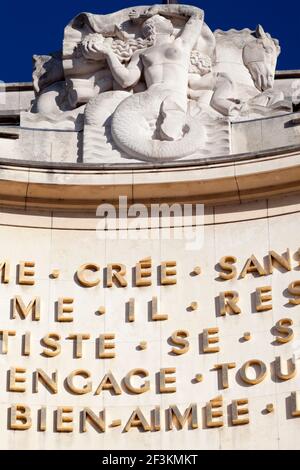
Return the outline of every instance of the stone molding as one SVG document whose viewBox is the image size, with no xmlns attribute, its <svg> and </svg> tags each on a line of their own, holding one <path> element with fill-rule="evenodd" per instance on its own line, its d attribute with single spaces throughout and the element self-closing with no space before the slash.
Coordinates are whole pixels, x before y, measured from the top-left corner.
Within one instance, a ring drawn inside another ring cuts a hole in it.
<svg viewBox="0 0 300 470">
<path fill-rule="evenodd" d="M 56 164 L 5 160 L 0 160 L 0 188 L 1 206 L 27 209 L 93 211 L 102 202 L 118 203 L 119 196 L 128 196 L 128 202 L 142 202 L 148 204 L 152 202 L 200 202 L 208 205 L 246 202 L 283 194 L 287 195 L 300 191 L 300 145 L 271 151 L 252 154 L 241 154 L 204 163 L 176 163 L 161 165 L 146 164 L 134 165 L 130 169 L 117 165 Z"/>
</svg>

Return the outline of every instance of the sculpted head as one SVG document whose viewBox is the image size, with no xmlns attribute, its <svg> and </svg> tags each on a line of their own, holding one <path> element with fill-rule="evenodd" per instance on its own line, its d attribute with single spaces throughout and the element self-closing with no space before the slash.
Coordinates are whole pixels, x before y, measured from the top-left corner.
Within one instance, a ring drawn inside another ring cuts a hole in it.
<svg viewBox="0 0 300 470">
<path fill-rule="evenodd" d="M 259 25 L 256 30 L 255 35 L 256 39 L 251 40 L 244 48 L 243 53 L 243 60 L 251 75 L 255 85 L 259 91 L 264 91 L 273 87 L 276 67 L 277 59 L 280 52 L 279 42 L 276 40 L 271 38 L 271 36 L 263 30 L 263 28 Z"/>
<path fill-rule="evenodd" d="M 144 22 L 143 25 L 142 29 L 144 37 L 148 39 L 152 39 L 154 40 L 156 35 L 160 34 L 161 35 L 167 35 L 169 36 L 173 34 L 174 29 L 171 21 L 162 16 L 157 14 L 151 17 Z"/>
</svg>

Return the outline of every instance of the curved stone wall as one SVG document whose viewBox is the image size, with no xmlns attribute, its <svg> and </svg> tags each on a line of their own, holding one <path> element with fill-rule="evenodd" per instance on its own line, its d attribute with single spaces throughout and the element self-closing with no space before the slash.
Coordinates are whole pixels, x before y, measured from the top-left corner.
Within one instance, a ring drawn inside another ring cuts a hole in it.
<svg viewBox="0 0 300 470">
<path fill-rule="evenodd" d="M 299 274 L 300 174 L 298 113 L 266 119 L 232 123 L 233 155 L 158 164 L 148 163 L 87 163 L 75 158 L 72 145 L 78 146 L 77 138 L 62 149 L 59 138 L 50 153 L 47 138 L 36 154 L 28 139 L 26 149 L 22 147 L 22 130 L 18 125 L 20 111 L 27 108 L 33 96 L 30 84 L 8 85 L 9 100 L 1 111 L 0 154 L 0 199 L 1 289 L 0 448 L 37 449 L 294 449 L 299 448 L 300 404 L 299 369 L 300 347 L 300 281 Z M 278 73 L 275 85 L 278 89 L 290 86 L 289 80 L 299 77 L 299 71 Z M 100 215 L 108 214 L 112 217 L 104 222 Z"/>
<path fill-rule="evenodd" d="M 1 330 L 10 332 L 6 339 L 7 353 L 1 355 L 1 448 L 107 449 L 128 448 L 163 449 L 298 448 L 299 406 L 294 392 L 299 392 L 299 372 L 292 378 L 281 380 L 278 375 L 291 372 L 298 357 L 300 333 L 298 295 L 289 286 L 299 279 L 299 250 L 300 197 L 294 194 L 232 205 L 206 205 L 199 247 L 187 250 L 186 240 L 148 240 L 146 227 L 141 240 L 131 239 L 126 230 L 116 232 L 102 231 L 97 216 L 83 211 L 64 212 L 49 204 L 49 210 L 2 208 L 0 219 L 1 262 L 10 261 L 10 272 L 2 268 L 1 301 Z M 111 263 L 124 264 L 127 286 L 114 285 L 108 288 L 109 274 L 107 269 Z M 137 263 L 151 257 L 151 286 L 137 287 Z M 222 292 L 238 292 L 240 314 L 229 310 L 225 315 L 221 314 Z M 223 256 L 236 256 L 237 277 L 227 281 L 220 278 L 220 272 L 229 273 L 218 264 Z M 173 413 L 186 411 L 193 404 L 193 421 L 180 427 L 175 417 L 172 431 L 168 416 L 173 405 Z M 177 275 L 167 276 L 168 280 L 176 279 L 176 284 L 162 285 L 161 270 L 165 261 L 176 261 Z M 98 417 L 105 409 L 105 432 L 101 432 L 87 420 L 84 428 L 86 407 Z M 268 254 L 273 250 L 287 260 L 290 249 L 290 271 L 275 262 L 271 275 Z M 81 284 L 75 272 L 85 263 L 99 265 L 84 272 L 83 278 L 92 283 L 99 278 L 100 283 L 90 288 Z M 128 421 L 137 407 L 144 418 L 143 429 L 128 429 Z M 243 366 L 252 359 L 263 362 L 245 371 L 249 380 L 255 380 L 255 370 L 261 383 L 251 385 L 243 380 Z M 263 271 L 243 274 L 243 267 L 253 254 Z M 164 217 L 160 220 L 161 234 L 169 225 L 181 227 L 185 219 Z M 99 346 L 106 333 L 105 345 L 114 343 L 115 348 L 101 351 L 115 354 L 114 358 L 99 358 Z M 113 390 L 96 391 L 110 370 L 115 381 Z M 228 362 L 235 368 L 228 370 L 228 389 L 224 378 L 213 367 Z M 57 392 L 40 377 L 36 388 L 36 374 L 39 369 L 57 384 Z M 22 311 L 37 296 L 41 306 L 23 318 Z M 278 321 L 289 318 L 283 328 L 292 328 L 294 337 L 290 342 L 282 342 L 280 338 L 291 340 L 289 330 L 278 330 Z M 29 414 L 32 420 L 28 430 L 11 430 L 10 425 L 26 425 Z M 71 334 L 84 335 L 81 352 L 78 338 L 78 349 Z M 249 413 L 238 416 L 234 425 L 234 410 L 247 408 Z M 162 373 L 177 382 L 162 384 Z M 160 407 L 160 426 L 154 418 L 156 407 Z M 20 284 L 21 269 L 26 282 L 34 281 L 34 285 Z M 148 381 L 150 389 L 141 394 L 140 387 Z M 49 357 L 58 345 L 62 348 L 55 357 Z M 221 411 L 221 416 L 210 419 L 209 413 Z M 16 413 L 19 417 L 27 413 L 27 418 L 14 421 Z M 72 422 L 62 423 L 63 417 L 71 417 Z M 60 310 L 62 297 L 67 312 Z M 278 357 L 280 357 L 282 370 L 278 372 Z M 82 370 L 78 377 L 71 376 L 77 370 Z M 91 390 L 81 390 L 91 383 Z M 218 353 L 208 350 L 217 347 Z M 259 304 L 267 308 L 259 311 Z M 5 342 L 2 335 L 2 353 Z"/>
</svg>

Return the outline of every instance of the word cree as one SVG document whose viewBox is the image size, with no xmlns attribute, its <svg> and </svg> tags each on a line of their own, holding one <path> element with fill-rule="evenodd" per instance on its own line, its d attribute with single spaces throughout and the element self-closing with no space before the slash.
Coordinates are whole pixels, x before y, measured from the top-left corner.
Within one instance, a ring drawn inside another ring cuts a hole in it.
<svg viewBox="0 0 300 470">
<path fill-rule="evenodd" d="M 100 284 L 101 280 L 98 274 L 101 269 L 99 264 L 93 262 L 89 262 L 80 266 L 75 273 L 75 278 L 78 284 L 83 287 L 94 287 Z M 120 287 L 127 287 L 128 283 L 127 278 L 127 269 L 125 265 L 121 263 L 112 263 L 103 268 L 103 279 L 105 279 L 105 287 L 111 287 L 115 284 Z M 154 269 L 151 256 L 136 263 L 134 270 L 135 274 L 132 280 L 134 286 L 139 287 L 151 286 Z M 21 261 L 16 269 L 16 273 L 17 283 L 21 285 L 35 285 L 36 265 L 35 261 Z M 158 274 L 158 285 L 171 285 L 176 284 L 176 261 L 163 261 L 156 267 Z M 2 275 L 1 283 L 8 284 L 11 280 L 11 269 L 9 260 L 0 262 L 0 271 Z M 51 277 L 56 279 L 59 275 L 59 271 L 54 269 L 54 275 Z"/>
</svg>

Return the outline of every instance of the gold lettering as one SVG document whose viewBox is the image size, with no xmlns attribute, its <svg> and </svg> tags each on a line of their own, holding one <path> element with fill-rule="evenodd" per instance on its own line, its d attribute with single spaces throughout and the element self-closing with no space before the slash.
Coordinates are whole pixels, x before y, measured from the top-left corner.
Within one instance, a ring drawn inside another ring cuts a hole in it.
<svg viewBox="0 0 300 470">
<path fill-rule="evenodd" d="M 71 315 L 65 315 L 66 313 L 71 314 L 73 311 L 73 305 L 74 300 L 73 298 L 65 297 L 61 297 L 58 300 L 57 322 L 73 322 L 73 316 Z"/>
<path fill-rule="evenodd" d="M 220 375 L 222 387 L 224 389 L 230 388 L 229 387 L 228 370 L 232 369 L 236 367 L 236 363 L 220 363 L 222 364 L 217 364 L 213 367 L 218 371 L 220 371 Z"/>
<path fill-rule="evenodd" d="M 152 275 L 152 262 L 151 257 L 150 257 L 140 261 L 136 264 L 136 286 L 139 287 L 150 286 L 152 285 L 152 281 L 151 277 Z"/>
<path fill-rule="evenodd" d="M 189 337 L 189 332 L 185 330 L 177 330 L 172 334 L 171 338 L 172 342 L 176 345 L 181 346 L 179 347 L 173 347 L 171 351 L 173 354 L 180 355 L 184 354 L 189 351 L 189 346 L 190 348 L 189 341 L 185 339 Z"/>
<path fill-rule="evenodd" d="M 38 393 L 38 383 L 40 382 L 47 386 L 45 388 L 50 389 L 51 393 L 56 394 L 58 393 L 58 388 L 57 384 L 58 378 L 57 370 L 52 374 L 52 378 L 47 375 L 42 369 L 38 368 L 36 371 L 35 376 L 35 393 Z"/>
<path fill-rule="evenodd" d="M 214 399 L 209 401 L 206 405 L 205 409 L 206 415 L 206 426 L 210 428 L 222 427 L 224 425 L 223 416 L 223 409 L 222 411 L 223 404 L 223 400 L 222 396 L 219 396 Z M 216 418 L 221 418 L 217 421 Z M 215 409 L 217 408 L 218 410 Z"/>
<path fill-rule="evenodd" d="M 10 264 L 8 260 L 5 261 L 0 263 L 1 278 L 1 282 L 6 284 L 9 283 L 10 279 Z"/>
<path fill-rule="evenodd" d="M 47 357 L 54 357 L 60 354 L 61 350 L 61 346 L 58 342 L 61 338 L 59 334 L 55 333 L 50 333 L 48 334 L 42 338 L 42 344 L 44 344 L 47 348 L 48 349 L 43 349 L 42 354 Z"/>
<path fill-rule="evenodd" d="M 12 405 L 9 414 L 9 429 L 14 430 L 29 430 L 32 424 L 31 416 L 31 411 L 29 407 L 25 405 L 19 404 L 15 404 L 17 405 Z"/>
<path fill-rule="evenodd" d="M 286 368 L 287 372 L 286 374 L 282 372 L 282 362 L 281 357 L 276 357 L 275 360 L 275 372 L 277 377 L 281 380 L 289 380 L 295 377 L 296 375 L 296 366 L 295 362 L 291 359 L 289 359 L 286 363 Z"/>
<path fill-rule="evenodd" d="M 168 319 L 168 315 L 166 314 L 159 314 L 158 311 L 158 301 L 157 297 L 152 297 L 151 308 L 151 317 L 152 321 L 163 321 Z"/>
<path fill-rule="evenodd" d="M 243 278 L 249 273 L 257 272 L 260 276 L 264 276 L 267 274 L 265 270 L 254 255 L 251 255 L 251 256 L 247 261 L 240 275 L 241 278 Z"/>
<path fill-rule="evenodd" d="M 176 405 L 169 406 L 168 413 L 168 429 L 171 430 L 173 429 L 174 421 L 179 425 L 179 429 L 183 429 L 186 423 L 186 422 L 190 421 L 191 427 L 193 429 L 197 429 L 198 427 L 197 405 L 193 402 L 185 411 L 183 416 Z"/>
<path fill-rule="evenodd" d="M 248 399 L 244 398 L 243 399 L 239 399 L 235 400 L 232 401 L 232 423 L 234 426 L 241 425 L 249 424 L 249 416 L 243 417 L 245 418 L 240 418 L 240 416 L 249 415 L 249 411 L 248 407 L 246 407 L 240 408 L 240 406 L 248 405 Z"/>
<path fill-rule="evenodd" d="M 293 325 L 293 320 L 288 318 L 284 318 L 280 320 L 276 323 L 276 327 L 275 327 L 278 332 L 285 335 L 286 336 L 276 336 L 276 340 L 277 342 L 282 344 L 287 343 L 293 340 L 294 336 L 294 334 L 293 329 L 292 329 L 288 327 Z"/>
<path fill-rule="evenodd" d="M 267 374 L 267 369 L 265 364 L 261 361 L 256 359 L 252 359 L 245 363 L 241 368 L 239 372 L 241 377 L 244 382 L 253 385 L 258 384 L 264 380 Z M 256 378 L 250 378 L 247 374 L 247 372 L 250 367 L 258 369 L 258 371 L 256 371 Z"/>
<path fill-rule="evenodd" d="M 270 286 L 264 286 L 256 288 L 256 311 L 258 312 L 267 311 L 272 309 L 272 303 L 268 304 L 264 303 L 272 300 L 272 294 L 270 294 L 262 295 L 265 293 L 272 292 L 272 287 Z"/>
<path fill-rule="evenodd" d="M 159 379 L 160 387 L 160 393 L 172 393 L 176 392 L 176 386 L 170 387 L 167 386 L 167 384 L 175 383 L 176 381 L 176 377 L 168 377 L 166 376 L 172 374 L 176 373 L 176 368 L 171 367 L 173 368 L 166 368 L 160 369 Z"/>
<path fill-rule="evenodd" d="M 97 416 L 90 408 L 86 407 L 83 410 L 83 415 L 82 432 L 87 432 L 87 424 L 88 422 L 92 423 L 93 426 L 95 426 L 98 432 L 105 432 L 106 424 L 105 410 L 103 410 L 103 412 Z"/>
<path fill-rule="evenodd" d="M 110 340 L 115 339 L 115 334 L 113 333 L 105 333 L 107 334 L 100 335 L 99 338 L 99 358 L 109 359 L 115 357 L 115 343 L 111 342 L 106 342 L 106 340 Z M 107 352 L 107 350 L 112 350 L 114 351 Z"/>
<path fill-rule="evenodd" d="M 219 346 L 215 346 L 211 347 L 210 344 L 214 344 L 219 343 L 219 337 L 210 337 L 211 335 L 215 335 L 219 332 L 219 328 L 218 327 L 214 327 L 212 328 L 204 329 L 203 332 L 203 352 L 206 353 L 215 353 L 220 351 L 220 350 Z"/>
<path fill-rule="evenodd" d="M 288 248 L 284 257 L 284 255 L 280 255 L 276 252 L 272 250 L 270 251 L 268 256 L 269 272 L 271 275 L 273 272 L 273 268 L 276 264 L 276 263 L 288 271 L 291 271 L 292 268 L 291 263 L 291 258 L 290 251 Z"/>
<path fill-rule="evenodd" d="M 100 270 L 100 266 L 97 264 L 91 263 L 87 263 L 80 266 L 76 273 L 77 279 L 81 286 L 88 287 L 92 287 L 96 286 L 100 283 L 100 279 L 98 278 L 91 280 L 86 278 L 86 271 L 98 272 Z"/>
<path fill-rule="evenodd" d="M 29 261 L 21 261 L 19 265 L 19 272 L 18 281 L 20 285 L 34 285 L 36 281 L 32 278 L 35 276 L 35 272 L 34 268 L 35 266 L 35 262 Z"/>
<path fill-rule="evenodd" d="M 161 429 L 161 421 L 160 410 L 160 406 L 155 406 L 153 415 L 153 419 L 152 430 L 155 431 L 160 431 Z"/>
<path fill-rule="evenodd" d="M 86 379 L 90 379 L 90 375 L 89 371 L 82 369 L 77 369 L 70 373 L 67 377 L 66 382 L 71 392 L 77 395 L 82 395 L 88 393 L 92 391 L 92 385 L 91 381 L 89 381 L 82 387 L 76 387 L 73 382 L 74 377 L 76 377 L 80 376 Z"/>
<path fill-rule="evenodd" d="M 8 352 L 8 340 L 9 336 L 14 336 L 16 335 L 16 331 L 12 330 L 0 330 L 0 334 L 2 339 L 2 354 L 7 354 Z"/>
<path fill-rule="evenodd" d="M 292 411 L 291 413 L 293 417 L 300 417 L 300 393 L 298 392 L 291 392 L 291 397 Z"/>
<path fill-rule="evenodd" d="M 139 387 L 138 388 L 133 386 L 131 382 L 131 378 L 134 376 L 148 377 L 149 375 L 148 371 L 144 369 L 138 368 L 132 370 L 125 376 L 124 381 L 125 384 L 127 389 L 131 392 L 137 394 L 141 394 L 146 392 L 149 391 L 150 387 L 150 383 L 149 381 L 145 381 L 145 383 Z"/>
<path fill-rule="evenodd" d="M 237 314 L 241 313 L 241 310 L 237 304 L 239 300 L 239 296 L 238 292 L 234 291 L 224 291 L 226 292 L 221 292 L 219 295 L 220 311 L 220 315 L 226 315 L 226 313 L 230 313 Z"/>
<path fill-rule="evenodd" d="M 68 339 L 74 340 L 74 354 L 75 358 L 82 358 L 82 348 L 83 340 L 87 340 L 90 339 L 90 334 L 86 333 L 81 334 L 77 333 L 73 333 L 75 334 L 70 334 L 68 337 Z"/>
<path fill-rule="evenodd" d="M 114 264 L 109 264 L 107 267 L 107 287 L 112 287 L 114 278 L 117 282 L 119 286 L 123 287 L 127 287 L 127 281 L 124 276 L 126 276 L 126 266 L 122 264 L 116 263 L 112 263 Z"/>
<path fill-rule="evenodd" d="M 23 336 L 22 351 L 22 355 L 26 356 L 30 356 L 31 350 L 31 334 L 30 332 L 26 332 Z"/>
<path fill-rule="evenodd" d="M 166 261 L 161 263 L 161 285 L 175 285 L 177 282 L 176 276 L 177 272 L 176 267 L 176 261 Z"/>
<path fill-rule="evenodd" d="M 288 292 L 291 294 L 299 297 L 300 295 L 300 280 L 296 280 L 289 284 L 288 288 Z M 299 305 L 300 303 L 300 298 L 291 298 L 293 299 L 289 299 L 289 303 L 293 305 Z"/>
<path fill-rule="evenodd" d="M 221 268 L 225 271 L 229 271 L 227 272 L 220 272 L 219 276 L 221 279 L 228 280 L 233 279 L 236 277 L 237 271 L 236 267 L 232 265 L 237 262 L 237 257 L 233 256 L 228 255 L 230 256 L 225 256 L 221 258 L 219 264 Z"/>
<path fill-rule="evenodd" d="M 57 432 L 66 433 L 73 432 L 73 417 L 72 415 L 70 416 L 71 413 L 73 413 L 73 407 L 59 407 L 57 408 L 56 419 L 56 430 Z M 69 425 L 65 423 L 70 423 Z"/>
<path fill-rule="evenodd" d="M 37 321 L 41 320 L 40 319 L 40 298 L 36 297 L 28 303 L 27 307 L 26 307 L 21 297 L 22 296 L 15 296 L 13 299 L 13 313 L 12 315 L 15 320 L 16 317 L 18 313 L 21 319 L 26 319 L 29 314 L 32 313 L 32 320 Z"/>
<path fill-rule="evenodd" d="M 128 304 L 128 322 L 134 322 L 135 320 L 135 300 L 134 298 L 130 298 Z"/>
<path fill-rule="evenodd" d="M 103 390 L 113 390 L 115 394 L 115 395 L 119 395 L 123 392 L 122 391 L 111 371 L 109 371 L 103 378 L 97 389 L 95 393 L 95 395 L 99 395 L 102 391 Z"/>
<path fill-rule="evenodd" d="M 16 374 L 22 374 L 26 373 L 26 369 L 25 368 L 17 367 L 11 367 L 9 373 L 9 381 L 8 388 L 10 392 L 25 392 L 27 387 L 23 386 L 18 386 L 17 384 L 26 382 L 26 377 L 19 376 Z"/>
<path fill-rule="evenodd" d="M 39 421 L 38 428 L 40 432 L 42 432 L 46 431 L 46 425 L 47 415 L 47 411 L 46 407 L 42 407 L 39 412 Z"/>
<path fill-rule="evenodd" d="M 132 427 L 139 427 L 141 426 L 144 431 L 148 431 L 152 430 L 150 425 L 147 421 L 140 408 L 136 408 L 131 415 L 124 429 L 124 432 L 128 432 Z"/>
</svg>

